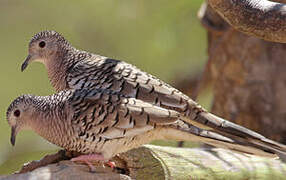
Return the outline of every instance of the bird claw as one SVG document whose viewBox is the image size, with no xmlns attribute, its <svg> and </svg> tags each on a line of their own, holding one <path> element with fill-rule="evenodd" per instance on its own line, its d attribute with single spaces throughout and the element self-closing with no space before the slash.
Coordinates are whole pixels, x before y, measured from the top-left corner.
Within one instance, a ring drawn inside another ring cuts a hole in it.
<svg viewBox="0 0 286 180">
<path fill-rule="evenodd" d="M 96 172 L 96 168 L 95 167 L 91 162 L 87 161 L 82 161 L 85 163 L 89 166 L 89 168 L 90 172 L 95 173 Z"/>
<path fill-rule="evenodd" d="M 95 172 L 96 168 L 94 166 L 91 162 L 92 161 L 105 161 L 104 156 L 101 154 L 91 154 L 87 155 L 81 155 L 77 157 L 71 159 L 71 161 L 76 162 L 78 161 L 83 162 L 89 166 L 90 172 Z M 113 169 L 115 168 L 115 163 L 111 161 L 109 161 L 103 164 L 104 168 L 106 166 L 104 166 L 105 164 Z"/>
</svg>

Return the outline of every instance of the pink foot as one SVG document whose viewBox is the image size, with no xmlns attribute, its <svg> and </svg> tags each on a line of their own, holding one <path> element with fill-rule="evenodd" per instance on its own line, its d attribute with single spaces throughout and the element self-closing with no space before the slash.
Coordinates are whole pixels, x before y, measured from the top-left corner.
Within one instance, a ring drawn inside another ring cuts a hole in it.
<svg viewBox="0 0 286 180">
<path fill-rule="evenodd" d="M 114 162 L 110 161 L 109 160 L 106 164 L 112 168 L 113 169 L 116 167 Z"/>
<path fill-rule="evenodd" d="M 95 172 L 95 168 L 91 162 L 89 161 L 105 161 L 104 156 L 100 154 L 90 154 L 88 155 L 81 155 L 77 157 L 71 159 L 71 161 L 75 162 L 80 161 L 86 163 L 89 167 L 91 172 Z M 110 161 L 109 160 L 106 164 L 109 166 L 113 169 L 115 167 L 115 163 Z"/>
</svg>

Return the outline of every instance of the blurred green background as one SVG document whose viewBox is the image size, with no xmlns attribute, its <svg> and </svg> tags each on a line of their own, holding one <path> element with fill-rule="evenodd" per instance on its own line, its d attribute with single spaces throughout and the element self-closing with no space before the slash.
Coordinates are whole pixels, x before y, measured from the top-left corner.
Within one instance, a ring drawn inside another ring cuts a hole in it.
<svg viewBox="0 0 286 180">
<path fill-rule="evenodd" d="M 21 94 L 27 94 L 46 95 L 54 93 L 47 77 L 47 73 L 42 64 L 36 63 L 31 64 L 24 73 L 20 73 L 20 66 L 27 54 L 27 48 L 30 38 L 36 33 L 43 30 L 56 30 L 65 36 L 75 47 L 113 58 L 127 61 L 171 84 L 178 78 L 194 74 L 202 70 L 206 59 L 206 34 L 197 17 L 198 10 L 203 0 L 186 0 L 174 1 L 158 0 L 154 1 L 132 0 L 89 0 L 81 1 L 75 0 L 47 1 L 31 0 L 27 1 L 21 0 L 0 0 L 0 80 L 1 84 L 0 95 L 0 174 L 7 174 L 19 169 L 24 162 L 38 159 L 45 154 L 59 149 L 30 131 L 21 132 L 17 137 L 16 146 L 12 147 L 9 141 L 10 135 L 10 130 L 5 116 L 6 110 L 11 101 Z"/>
</svg>

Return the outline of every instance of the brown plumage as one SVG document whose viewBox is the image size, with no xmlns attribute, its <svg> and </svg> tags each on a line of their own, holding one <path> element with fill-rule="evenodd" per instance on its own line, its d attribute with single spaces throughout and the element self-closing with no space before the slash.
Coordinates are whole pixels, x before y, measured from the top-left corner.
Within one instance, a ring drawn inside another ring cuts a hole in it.
<svg viewBox="0 0 286 180">
<path fill-rule="evenodd" d="M 29 54 L 22 66 L 22 71 L 26 68 L 29 62 L 34 61 L 40 61 L 46 66 L 51 83 L 57 91 L 68 89 L 93 89 L 93 88 L 111 91 L 127 98 L 131 98 L 142 103 L 150 104 L 155 108 L 160 108 L 172 112 L 176 112 L 180 117 L 181 121 L 196 129 L 192 134 L 198 135 L 198 132 L 206 138 L 199 138 L 199 140 L 206 143 L 211 138 L 213 143 L 213 133 L 220 134 L 229 138 L 236 143 L 245 145 L 256 146 L 264 150 L 262 147 L 265 145 L 268 152 L 273 147 L 272 153 L 278 149 L 284 151 L 284 146 L 271 141 L 260 135 L 243 127 L 227 121 L 207 112 L 195 102 L 181 92 L 153 76 L 142 71 L 134 66 L 122 61 L 116 60 L 79 50 L 71 46 L 61 35 L 54 31 L 44 31 L 35 35 L 32 39 L 29 45 Z M 164 118 L 159 120 L 165 123 L 167 119 Z M 136 141 L 141 141 L 139 135 Z M 227 148 L 234 149 L 236 148 L 226 146 Z M 141 140 L 144 141 L 143 135 Z M 260 144 L 262 140 L 264 143 Z"/>
<path fill-rule="evenodd" d="M 70 151 L 76 151 L 85 154 L 101 154 L 106 161 L 118 153 L 123 152 L 149 142 L 156 139 L 179 140 L 202 142 L 220 147 L 227 148 L 238 151 L 265 156 L 273 156 L 286 153 L 286 147 L 259 135 L 255 138 L 249 137 L 236 136 L 225 132 L 220 133 L 210 130 L 204 130 L 190 124 L 181 113 L 163 108 L 157 106 L 134 98 L 130 98 L 113 91 L 100 89 L 78 89 L 76 90 L 66 90 L 54 95 L 44 97 L 40 96 L 25 95 L 18 98 L 12 102 L 7 111 L 7 119 L 9 124 L 12 128 L 11 143 L 15 144 L 15 138 L 18 132 L 23 129 L 31 129 L 49 141 Z"/>
</svg>

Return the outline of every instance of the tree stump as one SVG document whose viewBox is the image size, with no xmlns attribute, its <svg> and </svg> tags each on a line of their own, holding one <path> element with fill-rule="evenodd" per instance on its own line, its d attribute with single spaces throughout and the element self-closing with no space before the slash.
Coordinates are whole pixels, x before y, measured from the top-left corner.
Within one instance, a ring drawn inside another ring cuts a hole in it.
<svg viewBox="0 0 286 180">
<path fill-rule="evenodd" d="M 88 166 L 74 163 L 70 161 L 66 160 L 61 161 L 41 167 L 35 169 L 31 171 L 0 177 L 0 180 L 14 180 L 41 179 L 79 179 L 83 180 L 92 179 L 102 179 L 106 180 L 111 179 L 118 179 L 122 180 L 135 179 L 154 179 L 158 180 L 169 179 L 178 179 L 182 180 L 186 179 L 243 179 L 283 179 L 286 173 L 286 165 L 277 159 L 260 157 L 250 155 L 235 153 L 229 150 L 214 148 L 183 148 L 165 147 L 150 145 L 147 145 L 131 150 L 125 153 L 120 154 L 113 159 L 118 167 L 121 169 L 121 174 L 113 171 L 109 168 L 98 167 L 95 173 L 89 171 Z"/>
<path fill-rule="evenodd" d="M 265 0 L 237 0 L 233 1 L 225 0 L 209 0 L 208 3 L 203 5 L 199 14 L 203 26 L 207 29 L 208 35 L 208 49 L 209 59 L 205 69 L 201 84 L 210 84 L 213 86 L 214 100 L 213 100 L 212 113 L 258 132 L 269 138 L 286 143 L 286 57 L 286 44 L 278 42 L 286 42 L 286 5 L 282 3 L 276 3 Z M 285 0 L 279 2 L 286 2 Z"/>
</svg>

